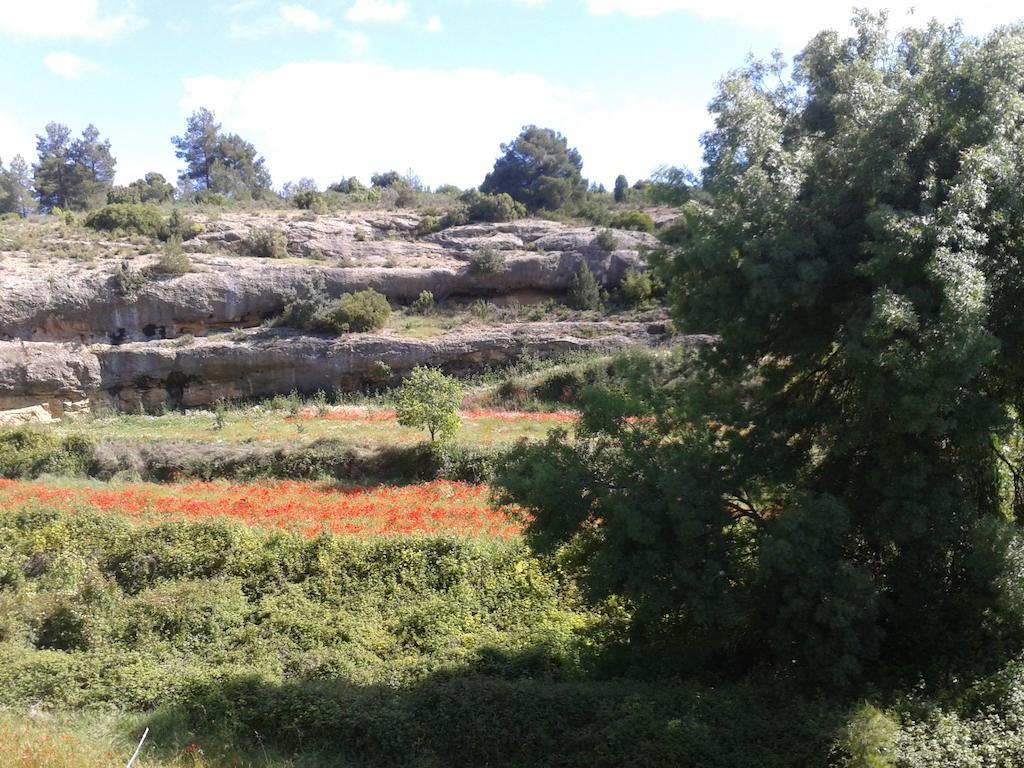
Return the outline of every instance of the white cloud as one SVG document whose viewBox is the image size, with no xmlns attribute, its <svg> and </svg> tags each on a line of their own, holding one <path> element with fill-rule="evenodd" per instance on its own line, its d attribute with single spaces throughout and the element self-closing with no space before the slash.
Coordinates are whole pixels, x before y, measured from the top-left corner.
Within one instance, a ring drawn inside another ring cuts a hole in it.
<svg viewBox="0 0 1024 768">
<path fill-rule="evenodd" d="M 500 152 L 499 144 L 515 137 L 524 124 L 533 123 L 562 131 L 583 155 L 587 177 L 609 185 L 620 172 L 632 179 L 644 177 L 660 164 L 695 165 L 699 159 L 698 134 L 710 125 L 703 105 L 690 105 L 674 98 L 610 97 L 595 90 L 563 87 L 532 75 L 507 75 L 485 70 L 455 70 L 401 69 L 365 62 L 313 62 L 289 64 L 241 78 L 201 77 L 184 80 L 183 116 L 203 105 L 213 109 L 227 130 L 241 134 L 265 154 L 276 183 L 312 175 L 322 186 L 342 176 L 356 175 L 366 181 L 375 170 L 413 168 L 427 184 L 478 185 Z M 438 94 L 464 94 L 466 104 L 453 115 L 438 100 Z M 373 119 L 354 119 L 353 115 L 373 115 Z M 301 109 L 302 120 L 296 120 L 294 108 Z"/>
<path fill-rule="evenodd" d="M 443 24 L 439 16 L 434 15 L 429 19 L 425 27 L 426 31 L 433 33 L 438 33 L 443 31 Z"/>
<path fill-rule="evenodd" d="M 845 2 L 814 0 L 792 0 L 780 3 L 767 3 L 762 0 L 717 0 L 711 3 L 704 0 L 584 0 L 589 13 L 603 17 L 616 13 L 636 18 L 648 18 L 675 12 L 687 13 L 705 20 L 724 20 L 746 27 L 775 33 L 789 44 L 801 44 L 822 28 L 846 29 L 854 6 L 876 10 L 888 9 L 892 27 L 921 23 L 933 17 L 949 23 L 960 18 L 969 32 L 982 33 L 999 24 L 1015 21 L 1021 16 L 1020 6 L 1001 0 L 976 0 L 970 4 L 958 0 L 860 0 Z"/>
<path fill-rule="evenodd" d="M 332 27 L 331 21 L 322 17 L 314 11 L 298 4 L 280 4 L 275 14 L 256 18 L 250 21 L 235 19 L 229 24 L 228 37 L 235 39 L 256 39 L 285 32 L 292 29 L 309 32 L 323 31 Z M 237 16 L 242 14 L 231 11 Z"/>
<path fill-rule="evenodd" d="M 106 40 L 141 27 L 144 21 L 133 13 L 134 4 L 130 2 L 104 3 L 104 10 L 116 4 L 118 11 L 102 13 L 98 0 L 49 0 L 45 2 L 4 2 L 0 11 L 0 32 L 19 37 L 32 38 L 74 38 Z"/>
<path fill-rule="evenodd" d="M 354 58 L 359 58 L 363 56 L 370 47 L 371 42 L 369 37 L 361 32 L 345 31 L 342 35 L 342 39 L 346 42 L 349 48 L 349 55 Z"/>
<path fill-rule="evenodd" d="M 546 4 L 547 0 L 512 0 L 517 4 L 524 5 L 530 7 L 538 7 L 542 5 Z"/>
<path fill-rule="evenodd" d="M 376 22 L 394 22 L 401 21 L 408 13 L 408 7 L 403 0 L 396 0 L 392 2 L 388 0 L 356 0 L 346 13 L 346 18 L 351 22 L 357 23 Z"/>
<path fill-rule="evenodd" d="M 35 142 L 30 132 L 25 129 L 12 117 L 0 112 L 0 158 L 7 167 L 15 155 L 21 154 L 31 164 L 36 157 L 35 150 Z"/>
<path fill-rule="evenodd" d="M 300 5 L 282 4 L 279 9 L 282 21 L 287 25 L 308 31 L 317 31 L 331 27 L 330 21 L 322 18 L 314 11 Z"/>
<path fill-rule="evenodd" d="M 68 52 L 53 52 L 46 55 L 43 60 L 45 65 L 53 74 L 66 79 L 78 79 L 85 73 L 98 71 L 100 68 L 96 63 Z"/>
</svg>

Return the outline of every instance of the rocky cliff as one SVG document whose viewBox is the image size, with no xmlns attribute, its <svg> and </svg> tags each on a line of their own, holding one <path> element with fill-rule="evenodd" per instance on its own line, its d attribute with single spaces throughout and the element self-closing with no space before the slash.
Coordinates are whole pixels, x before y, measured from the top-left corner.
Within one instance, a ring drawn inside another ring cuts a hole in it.
<svg viewBox="0 0 1024 768">
<path fill-rule="evenodd" d="M 426 289 L 439 299 L 453 296 L 488 297 L 528 292 L 557 294 L 565 291 L 580 265 L 585 262 L 603 286 L 614 286 L 629 267 L 643 267 L 643 251 L 657 245 L 653 236 L 632 232 L 616 232 L 616 250 L 605 252 L 595 245 L 596 229 L 576 228 L 539 220 L 457 227 L 421 238 L 415 236 L 416 215 L 381 213 L 301 220 L 238 215 L 208 223 L 207 232 L 187 244 L 196 272 L 175 276 L 152 276 L 136 289 L 126 293 L 116 274 L 123 262 L 114 255 L 74 272 L 49 264 L 34 264 L 29 253 L 16 263 L 9 259 L 0 278 L 0 339 L 118 343 L 133 340 L 153 340 L 228 328 L 252 326 L 278 314 L 290 293 L 300 292 L 319 274 L 331 295 L 373 287 L 395 302 L 410 302 Z M 286 236 L 293 259 L 276 260 L 249 256 L 248 235 L 255 229 L 277 228 Z M 506 254 L 505 269 L 479 275 L 470 268 L 470 256 L 487 247 Z M 156 260 L 155 256 L 135 257 L 129 268 L 139 272 Z"/>
<path fill-rule="evenodd" d="M 157 254 L 135 255 L 126 263 L 124 243 L 102 241 L 100 255 L 74 259 L 75 240 L 64 244 L 65 259 L 42 258 L 29 250 L 6 253 L 0 287 L 0 410 L 43 404 L 54 415 L 86 409 L 148 410 L 208 405 L 222 399 L 254 398 L 284 393 L 356 389 L 389 369 L 395 379 L 421 363 L 460 373 L 510 363 L 526 353 L 544 356 L 576 351 L 604 351 L 667 342 L 663 327 L 639 322 L 536 322 L 474 325 L 432 338 L 407 338 L 394 331 L 325 337 L 266 327 L 265 321 L 278 315 L 289 298 L 321 279 L 329 295 L 373 287 L 399 306 L 430 290 L 436 299 L 484 297 L 491 301 L 529 301 L 562 295 L 583 263 L 604 287 L 614 288 L 628 268 L 645 268 L 645 252 L 657 244 L 651 235 L 616 230 L 611 251 L 597 245 L 598 230 L 539 220 L 460 226 L 421 236 L 421 218 L 415 213 L 367 212 L 315 217 L 283 212 L 279 215 L 231 214 L 205 221 L 205 232 L 185 245 L 196 271 L 180 275 L 157 275 L 148 270 Z M 279 229 L 287 243 L 288 256 L 280 260 L 252 256 L 251 234 L 256 230 Z M 504 267 L 486 273 L 471 268 L 472 257 L 487 248 L 505 255 Z M 676 339 L 695 344 L 703 337 Z"/>
</svg>

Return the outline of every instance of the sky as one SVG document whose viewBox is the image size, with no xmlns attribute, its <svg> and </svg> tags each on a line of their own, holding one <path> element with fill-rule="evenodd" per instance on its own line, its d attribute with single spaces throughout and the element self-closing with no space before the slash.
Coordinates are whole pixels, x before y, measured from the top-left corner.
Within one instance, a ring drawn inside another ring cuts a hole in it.
<svg viewBox="0 0 1024 768">
<path fill-rule="evenodd" d="M 214 110 L 225 131 L 238 133 L 263 153 L 276 186 L 310 176 L 322 187 L 344 176 L 368 177 L 381 170 L 413 171 L 428 185 L 478 186 L 506 143 L 529 123 L 557 129 L 582 153 L 585 177 L 609 187 L 619 173 L 634 181 L 667 164 L 700 169 L 700 134 L 711 125 L 706 111 L 719 79 L 750 56 L 767 57 L 776 49 L 791 57 L 820 28 L 845 29 L 853 4 L 821 0 L 290 0 L 0 0 L 0 45 L 6 73 L 0 81 L 0 161 L 22 153 L 30 163 L 35 161 L 35 137 L 49 121 L 67 124 L 76 134 L 92 122 L 113 145 L 118 183 L 126 184 L 152 170 L 173 179 L 181 168 L 169 138 L 183 132 L 187 115 L 201 106 Z M 1017 4 L 1001 0 L 920 0 L 916 2 L 859 0 L 856 6 L 888 10 L 894 26 L 960 19 L 970 33 L 979 34 L 1024 16 Z"/>
</svg>

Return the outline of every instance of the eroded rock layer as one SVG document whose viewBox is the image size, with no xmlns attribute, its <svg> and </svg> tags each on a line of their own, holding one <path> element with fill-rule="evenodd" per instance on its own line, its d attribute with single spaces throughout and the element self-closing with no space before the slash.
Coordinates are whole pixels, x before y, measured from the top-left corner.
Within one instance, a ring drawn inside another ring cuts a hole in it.
<svg viewBox="0 0 1024 768">
<path fill-rule="evenodd" d="M 383 362 L 396 378 L 418 365 L 434 365 L 456 374 L 512 363 L 526 353 L 542 357 L 577 352 L 604 352 L 663 342 L 657 328 L 641 323 L 525 323 L 450 334 L 432 339 L 415 339 L 384 335 L 356 334 L 335 338 L 305 335 L 284 329 L 252 330 L 233 341 L 224 335 L 189 341 L 132 342 L 118 345 L 41 342 L 0 342 L 0 410 L 43 404 L 56 416 L 71 408 L 79 409 L 85 399 L 93 409 L 157 412 L 164 408 L 201 407 L 220 401 L 270 396 L 295 390 L 304 393 L 356 389 L 381 376 Z M 694 344 L 707 342 L 707 336 L 676 337 L 673 343 Z"/>
</svg>

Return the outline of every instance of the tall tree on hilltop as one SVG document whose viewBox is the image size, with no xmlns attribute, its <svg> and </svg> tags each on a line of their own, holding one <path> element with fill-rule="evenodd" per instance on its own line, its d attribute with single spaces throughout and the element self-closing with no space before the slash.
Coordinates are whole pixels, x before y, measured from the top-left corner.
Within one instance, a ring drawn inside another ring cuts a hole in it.
<svg viewBox="0 0 1024 768">
<path fill-rule="evenodd" d="M 216 122 L 214 113 L 205 108 L 201 108 L 187 118 L 185 133 L 181 136 L 174 136 L 171 140 L 176 149 L 175 154 L 177 158 L 185 160 L 186 167 L 180 174 L 180 178 L 189 180 L 197 188 L 203 190 L 211 188 L 211 169 L 218 155 L 218 148 L 221 125 Z"/>
<path fill-rule="evenodd" d="M 21 155 L 16 155 L 11 162 L 10 167 L 5 169 L 0 160 L 0 213 L 16 213 L 24 218 L 32 211 L 31 186 L 31 178 L 28 165 Z"/>
<path fill-rule="evenodd" d="M 77 180 L 76 194 L 81 208 L 105 202 L 106 192 L 113 184 L 116 162 L 111 153 L 111 145 L 109 140 L 101 140 L 98 129 L 90 123 L 82 133 L 81 137 L 71 144 L 71 158 Z"/>
<path fill-rule="evenodd" d="M 106 192 L 112 185 L 116 161 L 112 155 L 110 142 L 101 140 L 98 129 L 90 124 L 82 133 L 80 138 L 72 140 L 70 128 L 58 123 L 49 123 L 45 129 L 45 134 L 37 136 L 38 161 L 33 167 L 33 185 L 40 207 L 45 210 L 57 207 L 82 210 L 105 201 Z"/>
<path fill-rule="evenodd" d="M 496 161 L 493 169 L 485 178 L 480 187 L 481 192 L 493 194 L 506 193 L 532 211 L 543 209 L 556 210 L 565 207 L 568 203 L 581 200 L 587 191 L 587 183 L 582 177 L 582 159 L 576 148 L 569 148 L 566 138 L 554 130 L 531 125 L 523 128 L 521 134 L 509 143 L 500 145 L 503 155 Z"/>
<path fill-rule="evenodd" d="M 628 196 L 629 188 L 629 184 L 625 175 L 619 175 L 616 179 L 614 185 L 614 198 L 615 202 L 624 202 Z"/>
<path fill-rule="evenodd" d="M 223 134 L 213 112 L 203 107 L 187 118 L 185 134 L 171 138 L 177 158 L 185 160 L 186 166 L 179 178 L 195 190 L 221 194 L 237 198 L 244 197 L 260 198 L 271 189 L 271 179 L 263 158 L 259 156 L 254 146 L 236 134 Z"/>
</svg>

